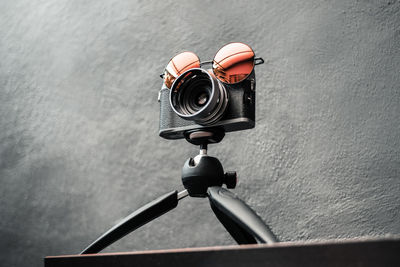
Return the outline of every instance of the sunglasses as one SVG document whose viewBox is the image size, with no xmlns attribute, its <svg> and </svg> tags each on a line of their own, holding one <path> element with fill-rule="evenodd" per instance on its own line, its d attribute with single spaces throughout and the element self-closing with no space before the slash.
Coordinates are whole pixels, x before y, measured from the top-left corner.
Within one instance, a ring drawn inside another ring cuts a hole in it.
<svg viewBox="0 0 400 267">
<path fill-rule="evenodd" d="M 170 89 L 177 78 L 184 72 L 194 68 L 201 68 L 201 66 L 208 64 L 212 64 L 212 71 L 215 77 L 219 79 L 222 82 L 228 84 L 233 84 L 242 82 L 251 74 L 255 66 L 264 63 L 264 60 L 260 57 L 255 59 L 255 53 L 249 45 L 238 42 L 233 42 L 225 45 L 218 50 L 212 61 L 201 62 L 199 58 L 195 53 L 187 51 L 188 52 L 183 52 L 175 56 L 170 60 L 165 69 L 163 74 L 160 75 L 166 87 Z"/>
</svg>

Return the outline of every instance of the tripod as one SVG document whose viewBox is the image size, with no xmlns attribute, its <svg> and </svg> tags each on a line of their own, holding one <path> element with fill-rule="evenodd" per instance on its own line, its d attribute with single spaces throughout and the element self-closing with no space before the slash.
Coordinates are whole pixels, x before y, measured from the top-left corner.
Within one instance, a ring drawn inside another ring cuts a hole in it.
<svg viewBox="0 0 400 267">
<path fill-rule="evenodd" d="M 184 133 L 186 140 L 192 144 L 200 146 L 200 153 L 196 157 L 188 159 L 185 163 L 182 170 L 182 180 L 185 190 L 178 193 L 176 190 L 166 194 L 140 208 L 128 216 L 101 236 L 81 252 L 81 254 L 88 254 L 97 253 L 129 233 L 169 211 L 173 209 L 177 206 L 179 201 L 187 196 L 196 197 L 208 198 L 212 209 L 216 216 L 230 234 L 238 244 L 276 243 L 277 239 L 268 227 L 254 211 L 230 191 L 222 187 L 224 183 L 228 189 L 236 188 L 237 178 L 236 172 L 224 172 L 222 165 L 218 159 L 207 155 L 207 145 L 213 143 L 217 143 L 221 141 L 225 134 L 224 130 L 220 128 L 210 128 L 206 129 L 196 130 Z"/>
</svg>

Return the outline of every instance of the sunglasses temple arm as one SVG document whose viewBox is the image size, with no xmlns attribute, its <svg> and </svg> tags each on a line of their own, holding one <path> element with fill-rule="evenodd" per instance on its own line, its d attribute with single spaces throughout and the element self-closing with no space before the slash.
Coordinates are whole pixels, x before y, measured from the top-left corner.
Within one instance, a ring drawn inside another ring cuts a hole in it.
<svg viewBox="0 0 400 267">
<path fill-rule="evenodd" d="M 254 59 L 255 65 L 260 65 L 265 63 L 264 59 L 261 57 L 257 58 Z M 200 63 L 200 65 L 211 64 L 215 61 L 212 60 L 210 61 L 205 61 Z"/>
<path fill-rule="evenodd" d="M 263 58 L 259 57 L 260 58 L 256 58 L 254 59 L 255 65 L 260 65 L 265 63 L 263 62 L 265 62 Z"/>
<path fill-rule="evenodd" d="M 256 58 L 254 59 L 255 65 L 260 65 L 265 63 L 264 59 L 260 57 L 258 58 Z M 213 61 L 205 61 L 200 63 L 201 66 L 207 64 L 211 64 L 215 61 L 211 60 Z"/>
</svg>

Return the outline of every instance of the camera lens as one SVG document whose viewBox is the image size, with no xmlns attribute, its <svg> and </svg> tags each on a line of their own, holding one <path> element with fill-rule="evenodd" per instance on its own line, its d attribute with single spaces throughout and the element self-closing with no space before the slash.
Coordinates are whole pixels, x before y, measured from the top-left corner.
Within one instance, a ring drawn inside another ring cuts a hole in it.
<svg viewBox="0 0 400 267">
<path fill-rule="evenodd" d="M 203 69 L 195 68 L 187 71 L 178 77 L 172 85 L 170 93 L 170 100 L 171 106 L 175 113 L 184 119 L 194 121 L 201 125 L 209 125 L 218 121 L 223 115 L 227 105 L 228 99 L 227 93 L 225 87 L 213 76 Z"/>
<path fill-rule="evenodd" d="M 198 106 L 204 106 L 206 103 L 209 97 L 210 96 L 206 93 L 202 93 L 198 95 L 196 99 L 196 102 Z"/>
</svg>

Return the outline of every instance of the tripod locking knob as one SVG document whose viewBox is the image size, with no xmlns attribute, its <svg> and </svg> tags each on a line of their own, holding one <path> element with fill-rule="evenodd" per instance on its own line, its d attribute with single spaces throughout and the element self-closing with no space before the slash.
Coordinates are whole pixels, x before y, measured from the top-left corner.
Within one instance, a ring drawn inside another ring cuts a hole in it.
<svg viewBox="0 0 400 267">
<path fill-rule="evenodd" d="M 231 172 L 226 172 L 223 179 L 223 183 L 227 186 L 228 189 L 234 189 L 236 187 L 237 181 L 237 173 L 234 171 L 229 171 Z"/>
</svg>

